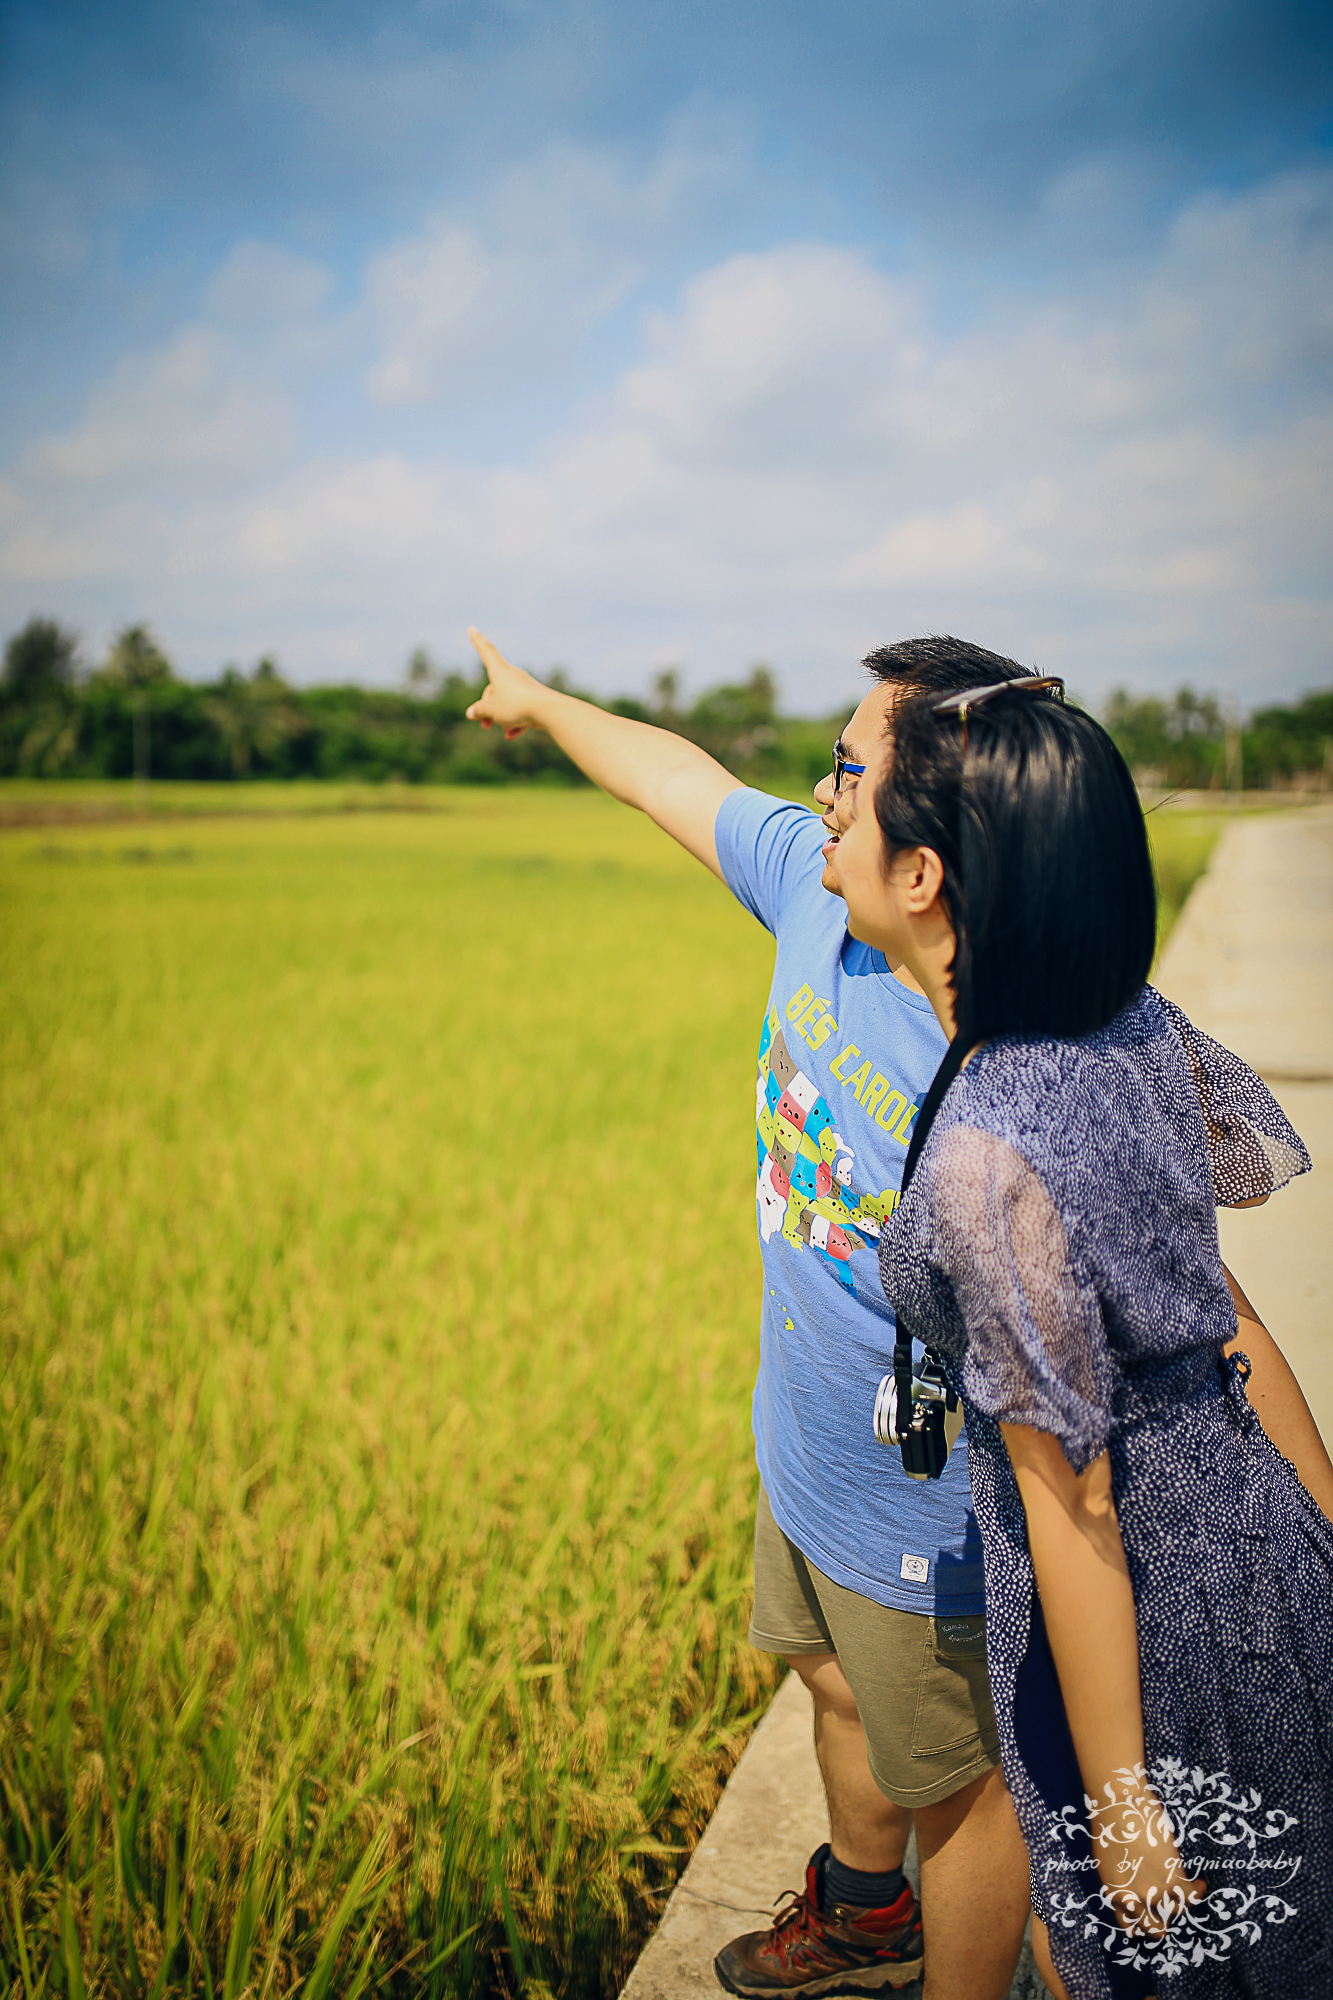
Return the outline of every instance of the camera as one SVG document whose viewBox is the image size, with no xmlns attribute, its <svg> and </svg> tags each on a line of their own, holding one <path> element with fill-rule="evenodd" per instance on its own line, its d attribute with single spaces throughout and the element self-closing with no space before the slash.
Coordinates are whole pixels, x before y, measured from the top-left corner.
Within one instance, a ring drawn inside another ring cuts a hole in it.
<svg viewBox="0 0 1333 2000">
<path fill-rule="evenodd" d="M 919 1369 L 913 1369 L 910 1336 L 900 1336 L 895 1347 L 894 1369 L 882 1377 L 874 1404 L 873 1431 L 881 1443 L 901 1450 L 904 1471 L 913 1479 L 939 1479 L 964 1421 L 958 1397 L 946 1382 L 938 1360 L 928 1348 Z M 899 1422 L 899 1411 L 907 1412 L 904 1422 Z"/>
</svg>

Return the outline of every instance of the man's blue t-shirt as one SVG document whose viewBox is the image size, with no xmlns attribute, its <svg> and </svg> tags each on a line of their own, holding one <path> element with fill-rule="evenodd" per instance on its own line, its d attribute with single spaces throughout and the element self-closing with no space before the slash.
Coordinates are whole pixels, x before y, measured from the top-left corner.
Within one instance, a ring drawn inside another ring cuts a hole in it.
<svg viewBox="0 0 1333 2000">
<path fill-rule="evenodd" d="M 877 1247 L 880 1228 L 896 1204 L 912 1123 L 947 1044 L 928 1001 L 893 977 L 883 956 L 848 936 L 844 903 L 821 887 L 824 827 L 812 812 L 753 790 L 739 789 L 725 797 L 716 820 L 716 844 L 724 877 L 735 895 L 777 939 L 773 983 L 760 1038 L 756 1094 L 757 1208 L 764 1276 L 759 1370 L 752 1408 L 759 1472 L 779 1526 L 815 1566 L 844 1587 L 885 1605 L 921 1613 L 975 1614 L 984 1608 L 980 1539 L 971 1509 L 965 1438 L 960 1436 L 939 1482 L 909 1480 L 899 1454 L 876 1441 L 871 1424 L 877 1384 L 892 1362 L 895 1319 L 881 1288 Z"/>
</svg>

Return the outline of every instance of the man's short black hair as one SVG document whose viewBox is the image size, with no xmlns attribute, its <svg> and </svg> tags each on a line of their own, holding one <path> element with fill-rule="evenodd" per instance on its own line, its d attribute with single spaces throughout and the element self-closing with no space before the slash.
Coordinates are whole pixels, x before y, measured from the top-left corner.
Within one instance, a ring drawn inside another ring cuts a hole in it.
<svg viewBox="0 0 1333 2000">
<path fill-rule="evenodd" d="M 895 686 L 903 699 L 930 694 L 946 695 L 974 687 L 1031 675 L 1035 670 L 986 649 L 947 635 L 933 635 L 883 646 L 868 654 L 861 664 L 881 682 Z"/>
</svg>

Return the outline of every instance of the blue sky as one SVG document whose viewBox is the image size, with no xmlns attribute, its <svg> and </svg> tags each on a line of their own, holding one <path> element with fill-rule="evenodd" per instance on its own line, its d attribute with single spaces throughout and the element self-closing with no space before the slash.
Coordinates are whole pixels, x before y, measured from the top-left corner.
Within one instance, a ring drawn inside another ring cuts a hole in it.
<svg viewBox="0 0 1333 2000">
<path fill-rule="evenodd" d="M 670 663 L 696 688 L 769 659 L 791 708 L 819 712 L 854 690 L 860 653 L 906 632 L 951 629 L 1064 674 L 1085 696 L 1194 681 L 1248 705 L 1332 681 L 1333 26 L 1326 6 L 977 0 L 755 5 L 79 5 L 10 3 L 3 11 L 0 190 L 0 629 L 41 610 L 79 626 L 92 659 L 120 623 L 146 618 L 189 675 L 273 650 L 293 678 L 398 681 L 412 646 L 460 662 L 470 619 L 519 658 L 603 691 L 636 690 Z"/>
</svg>

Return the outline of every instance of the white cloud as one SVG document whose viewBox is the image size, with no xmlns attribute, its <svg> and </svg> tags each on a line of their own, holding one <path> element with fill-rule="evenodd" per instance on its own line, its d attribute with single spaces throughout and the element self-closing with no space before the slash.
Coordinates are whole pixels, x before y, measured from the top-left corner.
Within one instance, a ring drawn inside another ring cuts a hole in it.
<svg viewBox="0 0 1333 2000">
<path fill-rule="evenodd" d="M 247 239 L 233 247 L 205 290 L 205 315 L 153 350 L 125 355 L 91 391 L 80 423 L 37 439 L 25 450 L 23 467 L 40 482 L 120 482 L 127 487 L 154 475 L 189 479 L 197 496 L 210 478 L 248 478 L 279 463 L 297 444 L 295 379 L 312 358 L 327 355 L 338 333 L 326 309 L 333 276 L 325 267 L 276 246 Z"/>
<path fill-rule="evenodd" d="M 60 591 L 122 577 L 141 563 L 144 539 L 142 519 L 133 522 L 131 536 L 118 542 L 112 522 L 65 527 L 48 513 L 22 506 L 4 522 L 5 532 L 0 547 L 0 577 L 18 587 L 14 597 L 16 618 L 23 592 L 54 589 Z"/>
<path fill-rule="evenodd" d="M 90 396 L 84 421 L 73 430 L 39 439 L 26 453 L 26 466 L 40 477 L 71 482 L 98 481 L 155 471 L 175 472 L 215 468 L 254 469 L 290 444 L 294 435 L 290 403 L 268 372 L 215 327 L 200 325 L 184 328 L 169 344 L 153 352 L 124 358 Z"/>
<path fill-rule="evenodd" d="M 944 328 L 928 274 L 890 278 L 862 251 L 809 241 L 729 258 L 698 274 L 644 326 L 639 354 L 609 381 L 601 401 L 520 460 L 467 465 L 432 443 L 298 449 L 278 352 L 210 322 L 112 375 L 77 431 L 44 443 L 14 475 L 0 525 L 8 603 L 35 586 L 119 573 L 166 632 L 175 606 L 203 666 L 273 645 L 297 671 L 392 673 L 417 638 L 456 658 L 470 618 L 529 660 L 563 659 L 604 689 L 640 682 L 664 657 L 684 657 L 696 683 L 769 655 L 794 701 L 815 708 L 850 686 L 856 652 L 906 630 L 953 629 L 1062 671 L 1086 694 L 1114 680 L 1167 683 L 1186 677 L 1252 698 L 1330 677 L 1333 632 L 1326 553 L 1333 517 L 1330 489 L 1333 176 L 1305 176 L 1198 203 L 1173 221 L 1151 266 L 1069 293 L 975 295 L 966 325 Z M 475 229 L 453 220 L 372 264 L 367 295 L 384 328 L 377 393 L 432 396 L 483 377 L 520 290 L 536 302 L 502 361 L 512 373 L 538 336 L 566 343 L 632 266 L 633 218 L 650 198 L 671 211 L 671 180 L 602 180 L 583 160 L 552 207 L 569 209 L 581 173 L 601 223 L 574 220 L 560 241 L 534 183 L 509 182 Z M 268 289 L 276 311 L 328 330 L 315 268 L 264 260 L 247 246 L 214 285 L 212 307 Z M 595 239 L 603 292 L 580 292 L 578 258 Z"/>
<path fill-rule="evenodd" d="M 449 507 L 447 484 L 431 469 L 415 466 L 398 457 L 386 456 L 329 470 L 298 474 L 282 489 L 234 517 L 231 556 L 239 569 L 283 575 L 314 573 L 327 583 L 329 571 L 342 573 L 355 592 L 358 568 L 374 573 L 418 565 L 456 538 L 461 524 Z M 196 557 L 202 567 L 208 560 L 206 545 Z"/>
<path fill-rule="evenodd" d="M 1304 182 L 1181 219 L 1155 268 L 1111 314 L 1108 299 L 994 305 L 982 328 L 948 339 L 931 328 L 922 291 L 889 280 L 856 254 L 811 244 L 733 260 L 691 284 L 677 314 L 650 327 L 650 359 L 622 379 L 615 425 L 572 441 L 527 476 L 553 494 L 560 573 L 586 573 L 589 559 L 656 596 L 668 578 L 684 594 L 764 585 L 776 596 L 885 590 L 934 606 L 940 624 L 961 601 L 1191 594 L 1216 605 L 1287 586 L 1324 593 L 1313 558 L 1333 521 L 1326 487 L 1328 394 L 1256 417 L 1239 393 L 1285 382 L 1323 324 L 1333 281 L 1308 218 L 1321 210 Z M 1248 305 L 1245 341 L 1207 343 L 1198 322 L 1228 297 Z M 552 532 L 544 527 L 525 557 L 538 562 Z"/>
<path fill-rule="evenodd" d="M 737 145 L 729 133 L 689 131 L 670 143 L 646 172 L 634 173 L 612 154 L 560 146 L 505 174 L 491 190 L 479 221 L 442 211 L 419 233 L 392 244 L 370 261 L 366 279 L 366 306 L 378 332 L 379 350 L 365 380 L 371 398 L 382 403 L 458 403 L 522 375 L 552 375 L 567 363 L 582 333 L 619 306 L 699 207 L 743 175 Z"/>
<path fill-rule="evenodd" d="M 647 330 L 651 358 L 622 381 L 619 402 L 624 415 L 653 433 L 671 453 L 701 463 L 743 465 L 755 469 L 795 463 L 843 467 L 882 450 L 893 420 L 896 392 L 915 377 L 925 353 L 923 305 L 917 288 L 889 281 L 856 252 L 806 243 L 732 259 L 689 284 L 680 313 L 654 316 Z"/>
<path fill-rule="evenodd" d="M 293 255 L 281 247 L 249 239 L 236 245 L 210 282 L 206 296 L 210 316 L 239 323 L 300 321 L 315 316 L 325 304 L 333 285 L 330 269 L 309 259 Z"/>
</svg>

